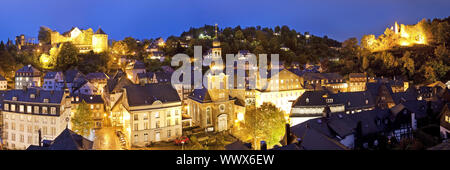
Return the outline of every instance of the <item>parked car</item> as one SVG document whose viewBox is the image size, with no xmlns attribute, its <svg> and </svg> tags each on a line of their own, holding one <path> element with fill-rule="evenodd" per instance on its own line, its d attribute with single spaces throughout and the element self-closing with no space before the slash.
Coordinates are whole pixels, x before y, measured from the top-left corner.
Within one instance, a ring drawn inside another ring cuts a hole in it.
<svg viewBox="0 0 450 170">
<path fill-rule="evenodd" d="M 183 143 L 188 143 L 189 142 L 189 138 L 185 136 L 181 136 L 183 137 L 180 137 L 176 139 L 174 140 L 176 141 L 174 141 L 176 145 L 181 145 Z"/>
</svg>

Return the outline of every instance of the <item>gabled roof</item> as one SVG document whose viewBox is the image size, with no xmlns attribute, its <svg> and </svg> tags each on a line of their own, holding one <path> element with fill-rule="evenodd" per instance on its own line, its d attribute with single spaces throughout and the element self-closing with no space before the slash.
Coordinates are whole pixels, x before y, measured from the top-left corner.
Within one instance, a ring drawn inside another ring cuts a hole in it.
<svg viewBox="0 0 450 170">
<path fill-rule="evenodd" d="M 301 145 L 303 149 L 308 150 L 347 150 L 350 149 L 346 147 L 340 143 L 336 140 L 329 137 L 328 136 L 327 131 L 329 134 L 328 128 L 323 124 L 318 124 L 316 119 L 312 119 L 292 127 L 291 128 L 291 132 L 301 139 L 302 141 Z M 326 132 L 320 130 L 326 130 Z"/>
<path fill-rule="evenodd" d="M 24 89 L 20 90 L 16 89 L 7 91 L 4 97 L 4 100 L 11 100 L 14 98 L 12 97 L 17 97 L 17 101 L 23 102 L 38 103 L 43 103 L 44 99 L 48 99 L 48 103 L 52 103 L 57 104 L 61 103 L 62 99 L 63 99 L 64 93 L 63 91 L 49 91 L 36 88 L 27 88 L 29 89 Z M 31 94 L 34 94 L 34 98 L 31 98 Z"/>
<path fill-rule="evenodd" d="M 107 80 L 107 84 L 106 87 L 107 92 L 111 93 L 113 92 L 120 91 L 126 86 L 134 84 L 127 78 L 125 73 L 121 72 L 118 72 L 113 79 L 111 79 Z"/>
<path fill-rule="evenodd" d="M 54 79 L 58 73 L 59 74 L 62 75 L 62 72 L 47 72 L 45 76 L 44 75 L 44 79 Z"/>
<path fill-rule="evenodd" d="M 105 34 L 106 36 L 106 33 L 100 28 L 94 33 L 97 34 Z"/>
<path fill-rule="evenodd" d="M 250 150 L 250 149 L 246 144 L 245 145 L 242 141 L 238 140 L 234 142 L 225 146 L 225 150 Z"/>
<path fill-rule="evenodd" d="M 64 75 L 65 81 L 68 83 L 73 83 L 77 81 L 83 81 L 81 80 L 86 79 L 86 76 L 78 70 L 74 69 L 70 69 L 72 70 L 67 70 Z"/>
<path fill-rule="evenodd" d="M 187 97 L 198 102 L 203 103 L 211 102 L 211 97 L 207 89 L 203 87 L 202 89 L 194 89 L 193 92 Z"/>
<path fill-rule="evenodd" d="M 27 65 L 25 66 L 20 69 L 16 71 L 16 74 L 21 73 L 29 73 L 33 74 L 30 76 L 40 76 L 40 74 L 41 72 L 37 69 L 30 65 Z"/>
<path fill-rule="evenodd" d="M 427 116 L 427 105 L 426 101 L 420 100 L 421 101 L 417 100 L 413 101 L 410 101 L 404 102 L 395 106 L 392 109 L 391 107 L 392 116 L 395 117 L 404 109 L 406 108 L 408 110 L 414 113 L 415 113 L 416 117 L 419 118 L 423 118 Z"/>
<path fill-rule="evenodd" d="M 61 134 L 57 136 L 51 145 L 47 147 L 41 147 L 33 145 L 32 145 L 26 149 L 28 150 L 91 150 L 93 146 L 93 142 L 87 139 L 80 135 L 79 135 L 67 128 L 61 133 Z"/>
<path fill-rule="evenodd" d="M 101 95 L 92 95 L 78 94 L 74 94 L 70 96 L 71 98 L 76 99 L 78 97 L 79 100 L 72 100 L 73 105 L 74 104 L 81 103 L 83 101 L 84 101 L 89 104 L 104 104 L 104 101 Z"/>
<path fill-rule="evenodd" d="M 137 106 L 152 105 L 155 101 L 159 101 L 163 103 L 177 102 L 181 101 L 179 96 L 177 92 L 172 86 L 171 84 L 164 84 L 156 83 L 154 84 L 146 84 L 145 86 L 137 85 L 130 85 L 125 87 L 127 95 L 128 105 L 131 106 Z"/>
<path fill-rule="evenodd" d="M 90 73 L 86 75 L 86 78 L 89 80 L 95 80 L 93 79 L 100 80 L 105 80 L 110 78 L 104 73 L 102 72 L 96 72 L 94 73 Z"/>
<path fill-rule="evenodd" d="M 145 64 L 140 61 L 136 61 L 134 64 L 133 69 L 145 69 L 146 68 Z"/>
</svg>

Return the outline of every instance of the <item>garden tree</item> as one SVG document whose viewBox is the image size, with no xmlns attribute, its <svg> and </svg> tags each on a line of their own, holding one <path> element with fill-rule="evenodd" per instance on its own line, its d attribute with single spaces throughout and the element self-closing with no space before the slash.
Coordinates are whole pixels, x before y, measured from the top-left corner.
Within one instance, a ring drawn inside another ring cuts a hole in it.
<svg viewBox="0 0 450 170">
<path fill-rule="evenodd" d="M 136 39 L 135 39 L 131 37 L 126 37 L 123 41 L 127 46 L 128 50 L 127 53 L 131 54 L 135 54 L 135 53 L 139 52 L 138 44 L 137 43 Z"/>
<path fill-rule="evenodd" d="M 411 57 L 411 53 L 408 51 L 404 53 L 402 58 L 400 58 L 400 61 L 402 66 L 404 70 L 403 69 L 403 73 L 409 76 L 410 78 L 413 74 L 414 75 L 415 68 L 414 61 Z"/>
<path fill-rule="evenodd" d="M 443 60 L 445 64 L 446 63 L 450 63 L 450 51 L 444 44 L 440 44 L 442 45 L 437 46 L 434 51 L 434 55 L 439 59 L 437 60 Z"/>
<path fill-rule="evenodd" d="M 13 55 L 12 55 L 6 50 L 2 48 L 0 48 L 0 69 L 1 67 L 3 72 L 1 73 L 4 77 L 9 79 L 14 78 L 14 74 L 16 70 L 15 68 L 16 64 L 16 61 Z"/>
<path fill-rule="evenodd" d="M 437 43 L 442 44 L 445 46 L 450 40 L 450 24 L 447 22 L 440 22 L 437 26 L 435 30 L 435 34 L 434 36 L 437 42 Z"/>
<path fill-rule="evenodd" d="M 107 72 L 108 69 L 111 64 L 111 60 L 109 55 L 110 54 L 106 52 L 98 53 L 93 53 L 93 51 L 90 52 L 85 54 L 80 54 L 79 57 L 79 62 L 77 65 L 79 70 L 85 74 L 93 72 Z"/>
<path fill-rule="evenodd" d="M 41 26 L 39 30 L 38 37 L 39 42 L 43 44 L 50 44 L 51 42 L 51 34 L 52 30 L 51 29 L 44 26 Z"/>
<path fill-rule="evenodd" d="M 115 41 L 112 46 L 112 52 L 115 54 L 121 55 L 125 55 L 128 54 L 129 48 L 128 50 L 127 44 L 123 41 Z"/>
<path fill-rule="evenodd" d="M 423 64 L 419 70 L 419 72 L 423 75 L 424 79 L 424 82 L 431 83 L 436 81 L 436 75 L 432 66 L 431 67 L 429 63 L 425 63 L 427 64 Z"/>
<path fill-rule="evenodd" d="M 235 32 L 235 34 L 234 38 L 236 38 L 238 40 L 243 40 L 244 38 L 243 32 L 240 30 L 239 30 Z"/>
<path fill-rule="evenodd" d="M 73 130 L 77 133 L 83 136 L 89 136 L 91 131 L 92 130 L 94 126 L 93 113 L 91 109 L 89 107 L 87 103 L 83 100 L 78 106 L 72 119 L 71 120 L 71 121 L 73 125 Z"/>
<path fill-rule="evenodd" d="M 259 141 L 266 141 L 268 147 L 274 146 L 279 143 L 285 132 L 285 124 L 286 122 L 284 116 L 284 112 L 281 111 L 273 105 L 268 103 L 264 103 L 258 108 L 253 107 L 255 106 L 251 106 L 247 108 L 244 116 L 245 120 L 242 125 L 243 129 L 243 133 L 249 135 L 241 140 L 246 140 L 250 138 L 253 144 L 254 148 L 259 148 Z"/>
<path fill-rule="evenodd" d="M 72 67 L 77 65 L 79 60 L 78 55 L 78 50 L 73 44 L 69 42 L 66 42 L 62 44 L 57 60 L 57 67 L 61 70 L 67 70 Z"/>
<path fill-rule="evenodd" d="M 436 75 L 436 80 L 447 80 L 445 79 L 446 73 L 447 75 L 450 70 L 450 66 L 446 64 L 444 64 L 442 60 L 432 60 L 428 62 L 427 63 L 434 69 L 435 77 Z"/>
<path fill-rule="evenodd" d="M 367 70 L 369 67 L 370 62 L 368 58 L 368 56 L 363 56 L 362 63 L 362 70 L 360 71 L 364 71 L 363 72 Z"/>
</svg>

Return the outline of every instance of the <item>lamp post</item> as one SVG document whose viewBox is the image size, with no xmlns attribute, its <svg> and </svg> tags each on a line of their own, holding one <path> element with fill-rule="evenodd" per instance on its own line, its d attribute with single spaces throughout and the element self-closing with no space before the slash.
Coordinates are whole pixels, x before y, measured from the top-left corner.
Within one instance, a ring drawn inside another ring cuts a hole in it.
<svg viewBox="0 0 450 170">
<path fill-rule="evenodd" d="M 182 146 L 182 150 L 184 150 L 184 143 L 186 142 L 182 141 L 181 140 Z"/>
</svg>

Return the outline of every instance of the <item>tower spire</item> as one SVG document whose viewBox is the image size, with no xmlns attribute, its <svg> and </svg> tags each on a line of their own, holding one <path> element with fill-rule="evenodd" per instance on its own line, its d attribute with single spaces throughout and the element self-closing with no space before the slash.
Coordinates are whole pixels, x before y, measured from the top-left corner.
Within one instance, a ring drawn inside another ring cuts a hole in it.
<svg viewBox="0 0 450 170">
<path fill-rule="evenodd" d="M 216 22 L 215 27 L 215 37 L 217 38 L 218 37 L 218 33 L 217 28 L 218 24 Z"/>
</svg>

